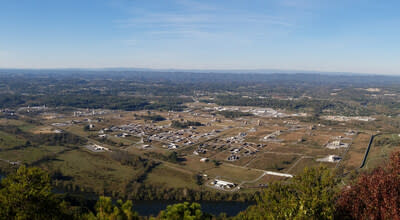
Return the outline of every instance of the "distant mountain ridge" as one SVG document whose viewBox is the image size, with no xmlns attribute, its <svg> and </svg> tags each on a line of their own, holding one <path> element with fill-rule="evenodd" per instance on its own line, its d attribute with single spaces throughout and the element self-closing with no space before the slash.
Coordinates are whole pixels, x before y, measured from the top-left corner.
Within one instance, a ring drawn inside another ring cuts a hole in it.
<svg viewBox="0 0 400 220">
<path fill-rule="evenodd" d="M 112 67 L 107 68 L 38 68 L 40 69 L 32 68 L 0 68 L 0 73 L 5 71 L 10 72 L 23 72 L 27 71 L 34 72 L 42 72 L 55 71 L 60 72 L 73 71 L 96 72 L 111 71 L 120 72 L 124 71 L 135 72 L 163 72 L 186 73 L 213 73 L 248 74 L 311 74 L 334 75 L 388 75 L 393 76 L 394 74 L 375 73 L 377 74 L 369 73 L 341 72 L 320 71 L 310 70 L 295 70 L 273 69 L 182 69 L 168 68 L 164 69 L 148 68 L 138 68 Z"/>
</svg>

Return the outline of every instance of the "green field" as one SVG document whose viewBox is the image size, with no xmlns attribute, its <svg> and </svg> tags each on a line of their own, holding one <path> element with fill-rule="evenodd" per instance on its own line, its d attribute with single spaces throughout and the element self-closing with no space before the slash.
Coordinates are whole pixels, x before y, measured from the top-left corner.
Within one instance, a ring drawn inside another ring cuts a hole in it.
<svg viewBox="0 0 400 220">
<path fill-rule="evenodd" d="M 44 167 L 50 170 L 59 170 L 66 176 L 71 177 L 71 182 L 82 187 L 91 189 L 96 192 L 100 192 L 104 190 L 111 191 L 123 191 L 129 182 L 136 178 L 138 171 L 131 167 L 122 165 L 119 163 L 108 158 L 101 153 L 97 154 L 87 152 L 83 150 L 74 150 L 63 153 L 55 158 L 57 159 L 43 163 L 40 166 Z"/>
<path fill-rule="evenodd" d="M 364 168 L 365 169 L 369 170 L 381 165 L 390 158 L 390 156 L 393 151 L 400 150 L 400 138 L 398 134 L 387 134 L 385 135 L 381 135 L 376 137 L 370 149 Z"/>
<path fill-rule="evenodd" d="M 26 140 L 22 139 L 22 138 L 15 135 L 9 134 L 2 131 L 0 131 L 0 149 L 3 150 L 12 148 L 16 146 L 19 146 L 25 144 Z"/>
</svg>

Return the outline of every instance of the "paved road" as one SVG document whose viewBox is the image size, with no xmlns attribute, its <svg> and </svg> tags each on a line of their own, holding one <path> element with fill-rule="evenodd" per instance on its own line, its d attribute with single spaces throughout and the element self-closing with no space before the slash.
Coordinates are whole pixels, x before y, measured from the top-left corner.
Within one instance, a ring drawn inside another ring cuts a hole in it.
<svg viewBox="0 0 400 220">
<path fill-rule="evenodd" d="M 372 135 L 370 139 L 370 141 L 366 150 L 365 153 L 364 157 L 361 164 L 359 168 L 363 168 L 365 165 L 365 163 L 369 153 L 371 147 L 374 139 L 377 136 L 382 134 L 374 134 L 376 135 Z"/>
</svg>

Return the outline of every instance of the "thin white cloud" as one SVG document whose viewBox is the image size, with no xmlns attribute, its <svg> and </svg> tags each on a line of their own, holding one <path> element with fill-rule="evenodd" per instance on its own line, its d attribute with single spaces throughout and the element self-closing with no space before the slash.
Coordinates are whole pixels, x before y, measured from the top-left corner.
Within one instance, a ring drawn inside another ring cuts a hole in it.
<svg viewBox="0 0 400 220">
<path fill-rule="evenodd" d="M 152 34 L 157 33 L 158 35 L 165 34 L 186 37 L 190 35 L 197 36 L 203 36 L 207 37 L 226 32 L 232 32 L 239 26 L 251 29 L 264 31 L 278 27 L 289 28 L 293 26 L 293 24 L 283 19 L 273 16 L 261 15 L 244 13 L 232 15 L 220 14 L 207 14 L 203 13 L 193 14 L 181 14 L 159 13 L 149 13 L 133 18 L 116 21 L 117 25 L 122 28 L 131 28 L 140 29 L 145 34 Z"/>
<path fill-rule="evenodd" d="M 149 35 L 161 37 L 175 37 L 176 39 L 190 37 L 209 37 L 222 36 L 226 33 L 237 32 L 239 27 L 244 30 L 240 35 L 250 34 L 254 37 L 254 33 L 258 34 L 268 32 L 273 32 L 274 28 L 284 29 L 293 28 L 294 24 L 288 19 L 281 16 L 264 14 L 259 12 L 251 12 L 235 8 L 231 10 L 228 6 L 223 7 L 201 1 L 187 0 L 174 0 L 175 5 L 174 9 L 175 13 L 167 12 L 155 12 L 149 9 L 136 7 L 132 10 L 131 17 L 114 21 L 118 27 L 123 28 L 131 29 L 139 32 L 143 35 Z"/>
<path fill-rule="evenodd" d="M 150 13 L 146 14 L 143 14 L 134 18 L 114 21 L 123 27 L 142 25 L 167 24 L 177 25 L 194 24 L 225 24 L 248 23 L 273 24 L 287 26 L 292 26 L 293 24 L 286 20 L 276 16 L 271 16 L 259 14 L 247 13 L 236 13 L 233 15 L 204 13 L 191 14 L 185 13 L 173 13 Z"/>
</svg>

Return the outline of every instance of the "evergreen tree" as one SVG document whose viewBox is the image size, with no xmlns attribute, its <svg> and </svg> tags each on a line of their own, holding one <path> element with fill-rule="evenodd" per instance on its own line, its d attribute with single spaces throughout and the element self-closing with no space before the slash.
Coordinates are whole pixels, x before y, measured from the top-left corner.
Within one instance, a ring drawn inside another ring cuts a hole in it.
<svg viewBox="0 0 400 220">
<path fill-rule="evenodd" d="M 22 165 L 15 174 L 11 174 L 2 180 L 0 192 L 0 219 L 65 219 L 72 218 L 72 216 L 67 215 L 65 203 L 64 203 L 57 199 L 51 191 L 50 178 L 46 172 L 38 168 L 28 168 Z"/>
<path fill-rule="evenodd" d="M 139 217 L 137 213 L 133 211 L 132 210 L 133 204 L 132 206 L 132 201 L 129 200 L 124 203 L 120 200 L 117 201 L 116 205 L 113 205 L 112 201 L 110 197 L 107 197 L 101 196 L 97 202 L 96 205 L 96 214 L 90 213 L 84 216 L 83 219 L 92 220 L 135 220 L 139 219 Z"/>
<path fill-rule="evenodd" d="M 193 203 L 183 202 L 185 203 L 180 203 L 172 205 L 169 205 L 166 210 L 160 212 L 159 219 L 166 220 L 202 220 L 211 219 L 211 216 L 201 211 L 201 205 L 197 203 Z"/>
</svg>

